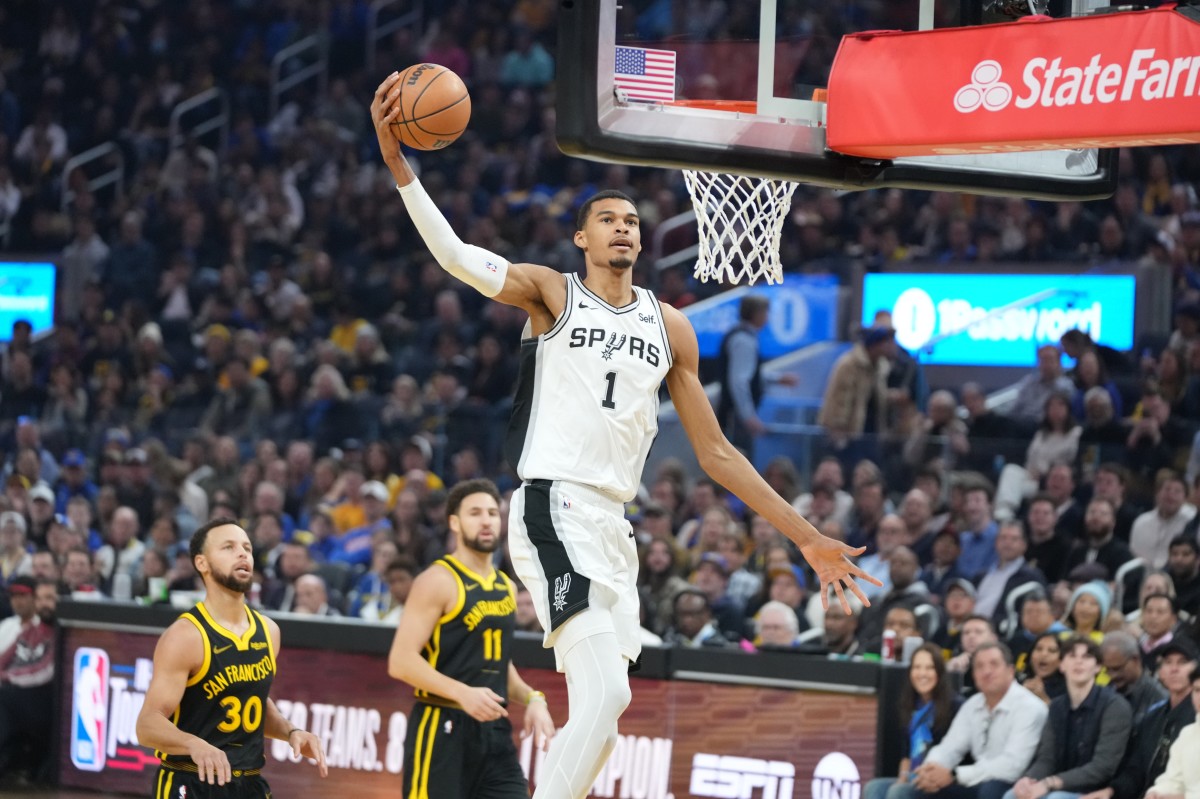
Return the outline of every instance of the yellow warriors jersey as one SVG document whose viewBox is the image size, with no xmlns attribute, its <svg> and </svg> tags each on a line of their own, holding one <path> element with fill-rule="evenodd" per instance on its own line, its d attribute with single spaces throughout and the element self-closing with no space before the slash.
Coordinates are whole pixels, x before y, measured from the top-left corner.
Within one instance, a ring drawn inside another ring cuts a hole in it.
<svg viewBox="0 0 1200 799">
<path fill-rule="evenodd" d="M 202 637 L 205 650 L 204 661 L 199 671 L 189 679 L 172 720 L 179 729 L 198 737 L 226 753 L 232 769 L 242 771 L 260 769 L 265 762 L 263 725 L 266 715 L 266 705 L 276 668 L 276 655 L 265 620 L 259 613 L 247 607 L 249 628 L 238 637 L 215 621 L 202 602 L 180 615 L 197 627 Z M 167 765 L 186 771 L 196 771 L 195 765 L 187 755 L 169 755 L 159 752 L 160 759 Z"/>
<path fill-rule="evenodd" d="M 634 300 L 624 307 L 613 307 L 586 288 L 577 274 L 566 275 L 566 306 L 555 324 L 547 333 L 522 341 L 517 389 L 504 452 L 522 480 L 563 480 L 591 486 L 625 503 L 635 497 L 648 452 L 658 430 L 659 389 L 673 361 L 661 307 L 651 292 L 634 286 Z"/>
<path fill-rule="evenodd" d="M 476 574 L 450 554 L 434 562 L 431 568 L 445 567 L 454 576 L 458 587 L 458 598 L 453 608 L 440 618 L 421 655 L 439 672 L 472 687 L 487 687 L 506 700 L 508 669 L 511 659 L 515 625 L 515 589 L 511 580 L 498 569 L 488 578 Z M 418 700 L 430 699 L 430 694 L 419 689 L 414 693 Z"/>
</svg>

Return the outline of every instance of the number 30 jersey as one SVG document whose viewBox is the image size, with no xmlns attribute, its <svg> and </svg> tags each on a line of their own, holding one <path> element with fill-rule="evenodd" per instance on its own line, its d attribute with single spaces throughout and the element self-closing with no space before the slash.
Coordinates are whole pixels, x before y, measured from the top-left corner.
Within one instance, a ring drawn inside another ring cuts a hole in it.
<svg viewBox="0 0 1200 799">
<path fill-rule="evenodd" d="M 518 383 L 504 452 L 522 480 L 565 480 L 594 487 L 626 503 L 635 497 L 646 458 L 658 429 L 659 388 L 673 361 L 659 300 L 646 289 L 634 287 L 634 300 L 624 307 L 613 307 L 587 289 L 577 274 L 567 274 L 565 308 L 553 327 L 543 335 L 522 341 Z"/>
<path fill-rule="evenodd" d="M 276 669 L 275 654 L 267 625 L 259 613 L 247 607 L 249 626 L 243 635 L 237 636 L 215 621 L 202 602 L 180 615 L 196 626 L 204 641 L 205 653 L 201 669 L 189 679 L 171 721 L 181 730 L 193 734 L 226 753 L 232 769 L 236 771 L 260 769 L 265 762 L 263 725 L 266 715 L 266 705 Z M 185 771 L 196 772 L 196 766 L 187 755 L 168 755 L 158 752 L 160 759 L 168 766 Z"/>
</svg>

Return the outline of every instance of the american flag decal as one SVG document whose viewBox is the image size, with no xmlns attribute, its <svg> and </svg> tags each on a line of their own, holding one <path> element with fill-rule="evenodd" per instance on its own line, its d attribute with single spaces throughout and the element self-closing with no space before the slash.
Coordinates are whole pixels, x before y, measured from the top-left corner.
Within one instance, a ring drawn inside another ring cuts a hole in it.
<svg viewBox="0 0 1200 799">
<path fill-rule="evenodd" d="M 672 51 L 618 46 L 616 50 L 614 79 L 616 87 L 624 91 L 630 100 L 654 102 L 672 102 L 675 98 L 676 53 Z"/>
</svg>

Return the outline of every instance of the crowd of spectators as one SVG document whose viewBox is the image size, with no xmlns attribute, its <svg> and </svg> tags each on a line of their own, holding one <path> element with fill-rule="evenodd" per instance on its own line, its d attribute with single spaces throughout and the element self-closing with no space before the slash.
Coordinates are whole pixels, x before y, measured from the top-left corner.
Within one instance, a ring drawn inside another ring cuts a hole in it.
<svg viewBox="0 0 1200 799">
<path fill-rule="evenodd" d="M 197 587 L 185 541 L 200 522 L 221 514 L 245 520 L 260 576 L 253 600 L 266 609 L 396 623 L 415 574 L 446 551 L 445 486 L 487 474 L 508 491 L 515 478 L 499 456 L 524 317 L 455 283 L 428 256 L 378 160 L 366 103 L 378 79 L 363 66 L 364 2 L 67 1 L 0 5 L 0 228 L 6 250 L 59 254 L 62 287 L 54 336 L 38 341 L 20 320 L 0 356 L 0 447 L 3 451 L 0 576 L 16 625 L 0 626 L 0 642 L 38 624 L 19 585 L 158 603 Z M 1016 799 L 1037 799 L 1026 776 L 1048 790 L 1107 790 L 1109 779 L 1067 780 L 1052 741 L 1019 757 L 963 727 L 989 715 L 1016 678 L 1040 705 L 1107 685 L 1101 716 L 1129 699 L 1136 726 L 1125 756 L 1168 768 L 1160 737 L 1145 738 L 1151 717 L 1180 729 L 1200 609 L 1200 447 L 1194 438 L 1200 419 L 1200 215 L 1195 190 L 1200 164 L 1195 148 L 1122 150 L 1120 186 L 1111 202 L 1055 204 L 896 190 L 842 194 L 800 187 L 782 241 L 784 269 L 854 274 L 911 259 L 968 265 L 1008 260 L 1140 265 L 1169 275 L 1178 301 L 1173 334 L 1139 359 L 1103 348 L 1078 331 L 1042 350 L 1010 409 L 990 409 L 980 386 L 926 394 L 915 358 L 898 347 L 882 316 L 832 373 L 823 419 L 830 455 L 805 476 L 784 456 L 764 470 L 769 483 L 824 533 L 868 548 L 860 565 L 885 582 L 866 610 L 825 612 L 797 549 L 714 484 L 666 459 L 628 512 L 642 549 L 643 637 L 665 645 L 794 650 L 838 657 L 906 657 L 914 665 L 912 714 L 935 697 L 926 676 L 982 701 L 937 700 L 924 745 L 946 736 L 953 748 L 916 746 L 898 785 L 930 792 L 1000 779 L 977 764 L 993 750 L 1007 761 Z M 678 173 L 589 163 L 561 155 L 554 143 L 554 2 L 492 0 L 434 8 L 420 36 L 403 27 L 381 46 L 380 61 L 393 66 L 428 60 L 450 65 L 469 82 L 475 110 L 470 131 L 450 149 L 416 160 L 423 182 L 462 237 L 512 259 L 574 270 L 572 211 L 596 188 L 621 188 L 640 200 L 645 234 L 689 205 Z M 269 58 L 318 29 L 332 36 L 328 92 L 294 90 L 269 117 Z M 229 93 L 233 121 L 228 139 L 170 135 L 170 111 L 180 100 L 215 86 Z M 61 173 L 70 155 L 113 141 L 124 159 L 124 191 L 88 188 L 83 171 Z M 646 263 L 635 278 L 682 307 L 705 289 Z M 687 19 L 719 37 L 734 3 L 711 2 Z M 536 630 L 531 602 L 518 595 L 519 626 Z M 1047 729 L 1069 716 L 1049 707 Z M 1141 796 L 1149 781 L 1113 795 Z"/>
</svg>

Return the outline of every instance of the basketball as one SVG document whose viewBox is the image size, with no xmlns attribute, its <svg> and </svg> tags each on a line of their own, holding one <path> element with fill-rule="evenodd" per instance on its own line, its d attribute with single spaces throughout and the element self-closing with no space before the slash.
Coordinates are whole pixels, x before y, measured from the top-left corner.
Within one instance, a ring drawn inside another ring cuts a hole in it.
<svg viewBox="0 0 1200 799">
<path fill-rule="evenodd" d="M 466 86 L 456 73 L 438 64 L 422 63 L 411 66 L 403 71 L 396 85 L 401 89 L 396 102 L 400 108 L 399 115 L 391 124 L 393 134 L 402 144 L 415 149 L 428 151 L 440 149 L 454 142 L 466 130 L 471 114 L 471 101 Z"/>
</svg>

